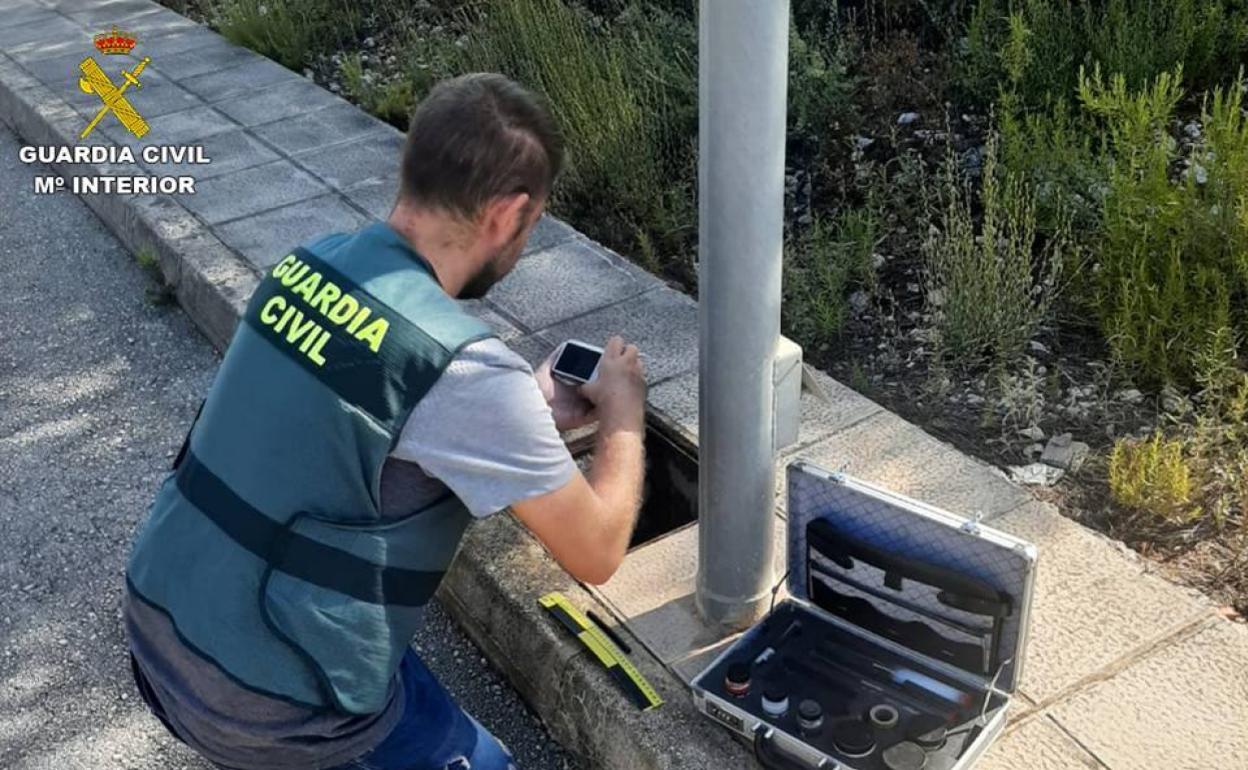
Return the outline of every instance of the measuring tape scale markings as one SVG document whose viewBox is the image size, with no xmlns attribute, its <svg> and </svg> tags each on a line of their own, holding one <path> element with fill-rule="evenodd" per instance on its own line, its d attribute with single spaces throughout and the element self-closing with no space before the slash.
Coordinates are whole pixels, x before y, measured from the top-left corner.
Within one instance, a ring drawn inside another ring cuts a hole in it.
<svg viewBox="0 0 1248 770">
<path fill-rule="evenodd" d="M 560 593 L 553 592 L 539 598 L 539 603 L 594 655 L 621 687 L 627 696 L 642 710 L 650 710 L 662 704 L 663 700 L 654 688 L 600 628 L 590 621 Z"/>
</svg>

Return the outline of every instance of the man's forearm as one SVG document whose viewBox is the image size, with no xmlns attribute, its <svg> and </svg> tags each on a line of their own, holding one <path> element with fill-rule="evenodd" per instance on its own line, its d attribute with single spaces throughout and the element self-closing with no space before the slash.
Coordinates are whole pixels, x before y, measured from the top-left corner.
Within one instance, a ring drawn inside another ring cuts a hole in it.
<svg viewBox="0 0 1248 770">
<path fill-rule="evenodd" d="M 588 481 L 609 512 L 609 519 L 605 524 L 604 536 L 620 555 L 626 551 L 635 526 L 641 498 L 644 473 L 643 427 L 639 425 L 637 429 L 605 429 L 601 426 L 596 440 L 593 463 L 588 476 Z"/>
</svg>

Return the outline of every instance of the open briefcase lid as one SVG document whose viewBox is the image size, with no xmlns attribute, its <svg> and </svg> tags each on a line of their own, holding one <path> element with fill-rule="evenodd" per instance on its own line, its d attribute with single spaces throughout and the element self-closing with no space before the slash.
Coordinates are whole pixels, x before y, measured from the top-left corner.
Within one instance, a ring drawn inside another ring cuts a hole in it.
<svg viewBox="0 0 1248 770">
<path fill-rule="evenodd" d="M 787 588 L 793 597 L 820 608 L 854 630 L 894 648 L 900 647 L 958 678 L 1005 692 L 1014 692 L 1021 677 L 1037 554 L 1035 546 L 998 530 L 839 473 L 829 472 L 800 459 L 787 468 L 788 568 Z"/>
</svg>

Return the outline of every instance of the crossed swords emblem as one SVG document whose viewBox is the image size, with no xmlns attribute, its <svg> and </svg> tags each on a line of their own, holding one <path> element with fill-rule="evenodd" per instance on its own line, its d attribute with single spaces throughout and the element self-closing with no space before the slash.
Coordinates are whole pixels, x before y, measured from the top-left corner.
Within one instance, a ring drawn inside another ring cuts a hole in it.
<svg viewBox="0 0 1248 770">
<path fill-rule="evenodd" d="M 79 64 L 84 76 L 79 81 L 79 87 L 84 92 L 97 94 L 103 102 L 102 106 L 80 135 L 80 138 L 86 138 L 105 115 L 111 111 L 123 126 L 137 138 L 143 137 L 149 131 L 149 126 L 124 96 L 124 92 L 132 85 L 138 88 L 142 87 L 138 77 L 150 61 L 150 57 L 145 57 L 131 70 L 122 70 L 125 81 L 118 88 L 92 57 L 88 57 Z"/>
</svg>

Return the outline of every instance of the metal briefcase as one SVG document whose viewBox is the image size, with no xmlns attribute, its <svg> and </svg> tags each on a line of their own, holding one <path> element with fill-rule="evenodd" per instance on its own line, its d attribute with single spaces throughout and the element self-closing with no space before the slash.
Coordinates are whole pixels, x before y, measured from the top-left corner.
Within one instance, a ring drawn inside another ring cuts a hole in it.
<svg viewBox="0 0 1248 770">
<path fill-rule="evenodd" d="M 788 597 L 720 654 L 691 684 L 695 704 L 707 716 L 751 741 L 763 766 L 788 770 L 807 768 L 859 770 L 964 770 L 974 764 L 1003 730 L 1011 697 L 1021 678 L 1037 556 L 1035 546 L 977 522 L 799 460 L 787 468 Z"/>
</svg>

